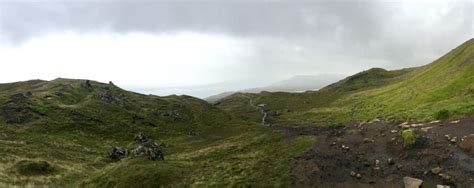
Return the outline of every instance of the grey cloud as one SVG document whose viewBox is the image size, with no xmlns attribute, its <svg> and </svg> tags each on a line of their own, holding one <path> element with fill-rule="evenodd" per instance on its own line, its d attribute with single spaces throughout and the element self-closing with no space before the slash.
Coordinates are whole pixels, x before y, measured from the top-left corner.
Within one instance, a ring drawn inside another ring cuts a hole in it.
<svg viewBox="0 0 474 188">
<path fill-rule="evenodd" d="M 374 66 L 393 69 L 420 65 L 428 63 L 470 38 L 474 37 L 474 4 L 472 0 L 436 1 L 421 1 L 417 2 L 405 1 L 333 0 L 312 1 L 306 0 L 271 1 L 223 0 L 152 1 L 146 0 L 108 1 L 78 0 L 60 1 L 0 1 L 0 39 L 12 45 L 18 44 L 25 40 L 52 32 L 68 30 L 79 32 L 89 32 L 104 31 L 118 33 L 136 32 L 161 33 L 181 31 L 190 31 L 210 34 L 217 33 L 252 41 L 255 51 L 253 56 L 248 58 L 239 70 L 245 72 L 243 76 L 251 79 L 279 80 L 298 74 L 317 74 L 331 72 L 338 72 L 348 74 L 360 71 Z"/>
</svg>

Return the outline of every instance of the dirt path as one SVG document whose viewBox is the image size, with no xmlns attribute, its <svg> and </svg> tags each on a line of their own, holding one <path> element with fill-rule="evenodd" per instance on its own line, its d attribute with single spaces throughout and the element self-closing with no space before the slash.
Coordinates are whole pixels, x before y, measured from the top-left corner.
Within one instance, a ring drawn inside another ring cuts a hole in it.
<svg viewBox="0 0 474 188">
<path fill-rule="evenodd" d="M 258 110 L 262 116 L 261 123 L 263 125 L 268 125 L 267 121 L 266 121 L 268 116 L 267 111 L 266 113 L 264 105 L 262 106 L 258 106 L 253 103 L 253 99 L 247 96 L 244 96 L 249 99 L 249 105 L 254 108 Z"/>
<path fill-rule="evenodd" d="M 458 147 L 463 137 L 474 133 L 474 118 L 468 118 L 457 123 L 445 122 L 439 122 L 421 125 L 415 123 L 411 128 L 418 134 L 418 139 L 411 149 L 404 148 L 402 139 L 398 131 L 400 130 L 398 124 L 378 122 L 361 125 L 351 125 L 344 128 L 314 127 L 300 128 L 276 127 L 286 131 L 289 136 L 306 135 L 317 135 L 317 140 L 311 148 L 301 156 L 291 161 L 292 171 L 294 178 L 294 187 L 403 187 L 403 177 L 408 176 L 424 180 L 423 187 L 435 187 L 439 184 L 455 187 L 463 187 L 474 188 L 474 153 L 469 154 Z M 432 169 L 435 169 L 433 174 Z"/>
</svg>

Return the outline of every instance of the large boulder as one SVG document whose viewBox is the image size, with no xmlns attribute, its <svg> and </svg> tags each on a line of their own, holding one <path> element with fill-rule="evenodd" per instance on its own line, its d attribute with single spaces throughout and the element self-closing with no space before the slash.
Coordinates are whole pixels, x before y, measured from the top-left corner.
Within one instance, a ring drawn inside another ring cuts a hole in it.
<svg viewBox="0 0 474 188">
<path fill-rule="evenodd" d="M 422 185 L 423 181 L 419 179 L 410 177 L 405 177 L 403 178 L 404 186 L 406 188 L 418 188 Z"/>
<path fill-rule="evenodd" d="M 118 147 L 114 147 L 110 153 L 109 154 L 109 158 L 116 160 L 119 160 L 126 157 L 127 154 L 127 150 L 124 148 Z"/>
</svg>

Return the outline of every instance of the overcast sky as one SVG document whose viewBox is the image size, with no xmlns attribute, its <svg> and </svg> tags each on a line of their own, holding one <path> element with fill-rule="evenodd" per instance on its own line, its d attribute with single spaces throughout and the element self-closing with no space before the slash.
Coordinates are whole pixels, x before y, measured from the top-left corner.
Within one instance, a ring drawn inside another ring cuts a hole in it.
<svg viewBox="0 0 474 188">
<path fill-rule="evenodd" d="M 119 86 L 137 91 L 153 91 L 157 94 L 171 94 L 159 88 L 174 88 L 172 92 L 194 94 L 186 88 L 206 87 L 213 84 L 224 85 L 219 91 L 213 90 L 198 96 L 211 95 L 221 91 L 261 86 L 298 75 L 339 74 L 348 75 L 373 67 L 393 69 L 423 65 L 431 62 L 458 45 L 474 36 L 474 0 L 384 1 L 332 0 L 322 1 L 223 0 L 165 1 L 137 0 L 34 0 L 0 0 L 0 82 L 9 82 L 32 79 L 53 79 L 59 77 L 91 79 L 106 82 L 110 80 Z"/>
</svg>

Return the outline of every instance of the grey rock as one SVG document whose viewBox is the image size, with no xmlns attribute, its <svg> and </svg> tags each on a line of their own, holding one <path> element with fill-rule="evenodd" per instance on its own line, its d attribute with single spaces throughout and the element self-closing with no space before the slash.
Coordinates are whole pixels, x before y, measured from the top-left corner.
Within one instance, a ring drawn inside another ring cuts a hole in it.
<svg viewBox="0 0 474 188">
<path fill-rule="evenodd" d="M 422 185 L 423 181 L 419 179 L 410 177 L 405 177 L 403 178 L 404 186 L 406 188 L 418 188 Z"/>
</svg>

